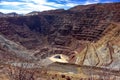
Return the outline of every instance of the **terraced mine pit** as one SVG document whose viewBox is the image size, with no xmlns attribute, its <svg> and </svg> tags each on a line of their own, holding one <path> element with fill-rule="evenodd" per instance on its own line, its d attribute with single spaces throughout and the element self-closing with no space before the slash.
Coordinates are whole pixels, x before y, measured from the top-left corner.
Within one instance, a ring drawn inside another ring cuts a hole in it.
<svg viewBox="0 0 120 80">
<path fill-rule="evenodd" d="M 83 6 L 82 5 L 74 7 L 68 10 L 58 9 L 60 10 L 55 10 L 40 12 L 36 15 L 31 15 L 29 14 L 25 16 L 4 17 L 0 17 L 0 80 L 120 80 L 120 3 L 108 3 L 106 4 L 94 4 Z"/>
</svg>

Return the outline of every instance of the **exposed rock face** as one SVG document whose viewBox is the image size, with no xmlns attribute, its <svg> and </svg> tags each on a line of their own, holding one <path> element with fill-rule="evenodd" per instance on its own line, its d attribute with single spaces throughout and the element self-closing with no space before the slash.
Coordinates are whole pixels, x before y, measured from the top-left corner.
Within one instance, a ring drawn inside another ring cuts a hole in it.
<svg viewBox="0 0 120 80">
<path fill-rule="evenodd" d="M 6 57 L 13 61 L 16 59 L 25 61 L 29 59 L 24 59 L 24 57 L 19 57 L 20 53 L 22 54 L 28 54 L 33 57 L 39 60 L 45 58 L 54 54 L 63 54 L 68 56 L 70 60 L 69 59 L 69 63 L 72 63 L 80 65 L 86 65 L 90 66 L 101 67 L 111 69 L 120 70 L 120 3 L 110 3 L 108 4 L 96 4 L 84 6 L 77 6 L 72 8 L 68 10 L 59 10 L 47 11 L 41 12 L 36 15 L 25 16 L 11 17 L 0 18 L 0 42 L 4 39 L 8 41 L 8 43 L 3 42 L 8 47 L 9 45 L 10 51 L 3 47 L 2 42 L 1 42 L 0 45 L 0 56 L 1 62 L 3 58 L 4 60 L 2 61 L 7 61 Z M 18 44 L 21 48 L 19 50 L 17 46 Z M 12 44 L 13 42 L 14 47 L 10 48 Z M 15 51 L 18 50 L 19 54 Z M 7 57 L 4 56 L 7 55 Z"/>
<path fill-rule="evenodd" d="M 118 60 L 120 60 L 119 55 L 120 57 L 120 47 L 119 43 L 120 45 L 119 39 L 120 41 L 120 35 L 119 33 L 120 29 L 119 24 L 115 23 L 113 23 L 110 25 L 109 26 L 104 33 L 106 35 L 100 38 L 102 39 L 99 40 L 95 43 L 88 43 L 88 45 L 86 45 L 86 48 L 88 49 L 84 49 L 82 52 L 78 52 L 79 58 L 78 56 L 76 57 L 81 59 L 83 60 L 79 60 L 77 64 L 92 65 L 101 67 L 99 66 L 102 66 L 111 68 L 115 68 L 119 70 L 120 68 L 120 64 L 119 66 L 120 61 Z M 82 58 L 83 56 L 84 54 L 84 58 Z M 115 60 L 117 59 L 118 61 Z"/>
</svg>

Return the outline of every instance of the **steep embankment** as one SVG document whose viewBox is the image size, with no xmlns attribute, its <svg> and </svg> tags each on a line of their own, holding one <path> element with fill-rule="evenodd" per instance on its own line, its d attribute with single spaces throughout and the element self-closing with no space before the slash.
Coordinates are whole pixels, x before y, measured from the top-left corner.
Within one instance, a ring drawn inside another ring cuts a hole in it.
<svg viewBox="0 0 120 80">
<path fill-rule="evenodd" d="M 0 52 L 1 57 L 0 55 L 1 59 L 0 60 L 1 61 L 5 62 L 3 61 L 9 59 L 10 61 L 9 57 L 8 59 L 7 56 L 11 57 L 12 60 L 13 57 L 13 61 L 15 59 L 21 61 L 19 60 L 26 61 L 31 61 L 38 60 L 33 56 L 31 55 L 35 52 L 34 51 L 30 51 L 28 50 L 24 47 L 19 44 L 19 45 L 14 42 L 7 39 L 1 35 L 0 36 L 0 48 L 1 54 Z"/>
</svg>

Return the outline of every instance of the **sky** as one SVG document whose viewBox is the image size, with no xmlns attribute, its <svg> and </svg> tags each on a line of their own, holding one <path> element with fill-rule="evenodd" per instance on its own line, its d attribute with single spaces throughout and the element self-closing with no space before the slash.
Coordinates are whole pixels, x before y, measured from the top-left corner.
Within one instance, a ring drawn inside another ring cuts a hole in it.
<svg viewBox="0 0 120 80">
<path fill-rule="evenodd" d="M 84 5 L 98 3 L 105 3 L 116 2 L 120 2 L 120 0 L 0 0 L 0 12 L 7 13 L 15 12 L 20 14 L 24 14 L 34 11 L 42 11 L 51 10 L 60 9 L 64 9 L 66 10 L 72 7 L 79 5 Z"/>
</svg>

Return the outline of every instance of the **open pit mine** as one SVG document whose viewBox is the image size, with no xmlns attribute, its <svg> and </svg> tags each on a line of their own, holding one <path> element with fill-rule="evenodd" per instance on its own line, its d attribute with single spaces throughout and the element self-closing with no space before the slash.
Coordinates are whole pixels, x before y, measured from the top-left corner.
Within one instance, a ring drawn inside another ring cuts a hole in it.
<svg viewBox="0 0 120 80">
<path fill-rule="evenodd" d="M 116 3 L 111 3 L 83 5 L 76 6 L 67 10 L 62 9 L 54 10 L 39 12 L 33 12 L 22 16 L 16 15 L 18 16 L 0 16 L 0 80 L 120 80 L 120 2 Z"/>
</svg>

